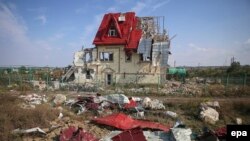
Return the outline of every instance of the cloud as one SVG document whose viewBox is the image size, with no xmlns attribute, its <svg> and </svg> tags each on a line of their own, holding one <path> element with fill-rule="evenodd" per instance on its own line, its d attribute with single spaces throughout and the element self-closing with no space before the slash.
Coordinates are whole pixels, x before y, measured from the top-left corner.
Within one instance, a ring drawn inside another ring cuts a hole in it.
<svg viewBox="0 0 250 141">
<path fill-rule="evenodd" d="M 39 16 L 38 16 L 34 19 L 41 21 L 42 25 L 46 24 L 47 22 L 47 17 L 45 15 L 41 15 Z"/>
<path fill-rule="evenodd" d="M 76 10 L 75 8 L 75 13 L 78 14 L 86 13 L 87 12 L 86 8 L 77 8 Z"/>
<path fill-rule="evenodd" d="M 145 7 L 147 7 L 146 3 L 141 2 L 137 2 L 135 6 L 130 9 L 136 13 L 140 13 Z"/>
<path fill-rule="evenodd" d="M 70 63 L 72 59 L 72 55 L 61 51 L 61 46 L 55 44 L 51 41 L 62 39 L 64 36 L 64 34 L 60 33 L 55 34 L 49 38 L 45 39 L 33 40 L 29 37 L 27 33 L 29 28 L 23 23 L 25 23 L 22 19 L 22 17 L 17 14 L 13 8 L 14 6 L 11 7 L 8 5 L 0 2 L 0 60 L 0 65 L 30 65 L 43 66 L 47 65 L 54 66 L 64 66 Z"/>
<path fill-rule="evenodd" d="M 109 7 L 107 10 L 107 12 L 117 12 L 119 10 L 115 7 Z"/>
<path fill-rule="evenodd" d="M 161 7 L 170 2 L 170 0 L 167 0 L 160 2 L 152 6 L 152 11 L 154 11 Z"/>
<path fill-rule="evenodd" d="M 142 12 L 147 15 L 148 14 L 156 10 L 161 7 L 170 2 L 170 0 L 147 0 L 143 2 L 139 1 L 135 4 L 135 6 L 130 9 L 138 14 L 142 14 Z"/>
<path fill-rule="evenodd" d="M 250 38 L 248 39 L 243 43 L 246 45 L 250 45 Z"/>
<path fill-rule="evenodd" d="M 56 41 L 61 39 L 66 35 L 63 33 L 58 33 L 54 34 L 51 38 L 50 36 L 49 41 Z"/>
<path fill-rule="evenodd" d="M 27 9 L 27 11 L 39 13 L 39 14 L 46 13 L 47 12 L 47 8 L 45 7 L 41 7 L 37 8 L 31 8 Z"/>
<path fill-rule="evenodd" d="M 188 46 L 191 47 L 191 48 L 196 50 L 205 52 L 209 50 L 207 48 L 199 47 L 192 43 L 189 43 Z"/>
</svg>

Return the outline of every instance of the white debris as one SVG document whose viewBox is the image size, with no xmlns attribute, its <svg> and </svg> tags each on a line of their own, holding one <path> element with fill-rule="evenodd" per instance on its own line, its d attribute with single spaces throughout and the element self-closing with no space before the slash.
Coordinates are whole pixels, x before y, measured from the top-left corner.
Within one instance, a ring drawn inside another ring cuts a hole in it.
<svg viewBox="0 0 250 141">
<path fill-rule="evenodd" d="M 242 123 L 242 119 L 240 118 L 236 118 L 236 123 L 239 125 L 243 124 Z"/>
<path fill-rule="evenodd" d="M 132 97 L 132 100 L 138 102 L 142 101 L 143 100 L 139 97 Z"/>
<path fill-rule="evenodd" d="M 177 114 L 174 112 L 170 111 L 166 111 L 165 114 L 170 117 L 173 118 L 177 118 Z"/>
<path fill-rule="evenodd" d="M 19 129 L 19 128 L 12 131 L 12 133 L 17 134 L 25 134 L 38 132 L 37 133 L 45 134 L 47 133 L 38 127 L 34 127 L 36 128 L 26 129 L 27 130 L 22 129 Z"/>
<path fill-rule="evenodd" d="M 34 93 L 35 94 L 23 95 L 22 95 L 18 97 L 25 100 L 26 104 L 22 104 L 22 108 L 35 108 L 35 105 L 38 105 L 42 103 L 46 103 L 47 101 L 47 99 L 45 95 L 41 96 Z"/>
<path fill-rule="evenodd" d="M 129 103 L 129 101 L 128 97 L 123 94 L 110 94 L 112 95 L 103 96 L 106 100 L 107 98 L 107 101 L 114 103 L 122 104 Z"/>
<path fill-rule="evenodd" d="M 157 99 L 151 100 L 150 98 L 146 97 L 145 99 L 144 97 L 143 103 L 144 104 L 142 104 L 144 108 L 157 109 L 165 109 L 165 107 L 162 102 Z"/>
<path fill-rule="evenodd" d="M 168 133 L 161 131 L 153 131 L 155 132 L 147 131 L 143 131 L 143 133 L 147 141 L 170 141 L 169 138 L 170 140 L 170 135 Z M 123 132 L 121 131 L 113 131 L 111 132 L 106 136 L 103 138 L 99 140 L 101 141 L 112 141 L 112 138 L 117 135 Z"/>
<path fill-rule="evenodd" d="M 155 132 L 147 131 L 143 131 L 143 133 L 147 141 L 171 141 L 169 140 L 170 138 L 170 137 L 169 133 L 167 133 L 163 131 L 153 131 Z"/>
<path fill-rule="evenodd" d="M 60 111 L 59 117 L 58 115 L 58 119 L 62 119 L 63 115 Z"/>
<path fill-rule="evenodd" d="M 206 122 L 210 123 L 211 124 L 215 124 L 215 122 L 219 120 L 219 113 L 214 109 L 210 107 L 203 107 L 201 113 L 200 111 L 200 115 L 201 119 L 202 119 Z"/>
<path fill-rule="evenodd" d="M 201 103 L 201 106 L 204 107 L 218 108 L 220 108 L 219 102 L 217 101 L 215 101 L 211 102 L 213 101 L 209 101 L 207 102 Z"/>
<path fill-rule="evenodd" d="M 54 99 L 53 101 L 55 105 L 60 105 L 66 101 L 66 96 L 61 94 L 57 94 Z"/>
<path fill-rule="evenodd" d="M 192 132 L 190 128 L 187 129 L 183 128 L 172 128 L 171 130 L 172 136 L 170 137 L 170 141 L 191 141 L 191 136 L 189 136 L 193 133 Z"/>
</svg>

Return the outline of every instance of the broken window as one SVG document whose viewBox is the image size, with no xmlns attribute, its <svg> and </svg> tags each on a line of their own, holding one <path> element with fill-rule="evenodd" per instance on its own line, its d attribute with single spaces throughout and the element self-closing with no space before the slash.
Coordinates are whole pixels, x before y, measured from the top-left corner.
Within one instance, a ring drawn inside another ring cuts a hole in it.
<svg viewBox="0 0 250 141">
<path fill-rule="evenodd" d="M 113 53 L 111 52 L 101 52 L 100 55 L 100 61 L 113 61 Z"/>
<path fill-rule="evenodd" d="M 86 79 L 91 79 L 90 70 L 86 70 Z"/>
<path fill-rule="evenodd" d="M 116 30 L 114 24 L 112 23 L 109 30 L 108 35 L 109 36 L 114 36 L 112 37 L 117 36 Z"/>
</svg>

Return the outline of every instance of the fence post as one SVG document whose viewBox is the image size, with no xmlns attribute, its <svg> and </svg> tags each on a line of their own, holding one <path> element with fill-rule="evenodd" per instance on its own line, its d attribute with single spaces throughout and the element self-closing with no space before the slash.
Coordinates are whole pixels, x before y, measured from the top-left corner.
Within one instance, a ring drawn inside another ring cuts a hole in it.
<svg viewBox="0 0 250 141">
<path fill-rule="evenodd" d="M 10 86 L 10 74 L 8 72 L 9 84 Z"/>
<path fill-rule="evenodd" d="M 245 89 L 247 78 L 247 74 L 245 72 L 244 79 L 244 85 L 243 85 Z"/>
<path fill-rule="evenodd" d="M 160 76 L 158 76 L 158 77 L 157 90 L 157 95 L 159 95 L 159 86 L 160 80 Z"/>
<path fill-rule="evenodd" d="M 228 86 L 229 80 L 229 73 L 227 76 L 226 86 Z"/>
</svg>

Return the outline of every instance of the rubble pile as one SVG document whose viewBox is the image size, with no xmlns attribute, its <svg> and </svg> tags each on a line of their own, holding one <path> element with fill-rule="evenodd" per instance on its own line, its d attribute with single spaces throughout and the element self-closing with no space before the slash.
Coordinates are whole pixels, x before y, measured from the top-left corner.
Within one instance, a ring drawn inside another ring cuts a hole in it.
<svg viewBox="0 0 250 141">
<path fill-rule="evenodd" d="M 192 95 L 201 95 L 202 93 L 202 89 L 204 84 L 197 84 L 197 83 L 192 81 L 188 81 L 185 83 L 184 84 L 180 82 L 176 81 L 167 81 L 164 86 L 164 88 L 160 89 L 160 92 L 164 94 L 175 94 Z"/>
<path fill-rule="evenodd" d="M 171 111 L 165 107 L 161 101 L 157 99 L 152 99 L 148 97 L 143 98 L 137 97 L 128 97 L 123 94 L 111 94 L 102 96 L 98 93 L 95 95 L 79 95 L 74 97 L 68 98 L 63 94 L 56 94 L 51 101 L 51 103 L 59 112 L 58 118 L 50 122 L 50 127 L 46 128 L 41 128 L 37 127 L 28 129 L 16 129 L 11 132 L 14 134 L 36 134 L 44 138 L 50 139 L 54 137 L 58 137 L 58 139 L 63 141 L 65 140 L 80 141 L 84 138 L 84 141 L 121 141 L 125 140 L 138 141 L 156 141 L 154 140 L 163 141 L 191 141 L 192 130 L 190 128 L 186 128 L 185 124 L 179 119 L 182 113 Z M 206 102 L 200 103 L 200 118 L 204 121 L 210 124 L 215 124 L 219 119 L 219 114 L 217 110 L 220 106 L 218 101 L 208 101 Z M 152 110 L 158 110 L 154 112 L 160 112 L 163 117 L 178 121 L 174 125 L 170 126 L 156 122 L 145 120 L 144 112 L 150 113 L 154 111 Z M 21 95 L 20 98 L 24 99 L 27 105 L 35 105 L 47 102 L 47 99 L 45 95 L 41 96 L 36 94 L 31 94 L 29 95 Z M 85 116 L 92 112 L 96 116 L 88 117 L 88 120 L 80 121 L 70 118 L 68 114 L 65 114 L 64 107 L 68 107 L 69 112 L 75 112 L 76 115 Z M 218 134 L 210 134 L 215 138 L 222 136 L 222 133 L 218 131 Z M 177 83 L 173 83 L 172 87 L 179 87 L 183 84 Z M 242 122 L 240 118 L 237 118 L 237 123 L 241 124 Z M 206 138 L 206 136 L 201 136 L 201 138 Z M 120 131 L 114 131 L 118 129 Z"/>
<path fill-rule="evenodd" d="M 211 124 L 215 124 L 219 119 L 219 114 L 216 110 L 216 108 L 220 108 L 218 101 L 213 101 L 215 102 L 205 102 L 200 104 L 200 108 L 201 110 L 200 114 L 200 118 L 206 122 Z"/>
<path fill-rule="evenodd" d="M 18 97 L 22 99 L 26 102 L 24 103 L 22 103 L 21 107 L 26 109 L 29 108 L 35 108 L 35 105 L 40 105 L 38 104 L 46 103 L 47 101 L 47 99 L 45 95 L 41 95 L 43 96 L 33 93 L 35 94 L 23 95 L 22 95 Z"/>
</svg>

